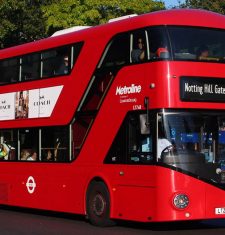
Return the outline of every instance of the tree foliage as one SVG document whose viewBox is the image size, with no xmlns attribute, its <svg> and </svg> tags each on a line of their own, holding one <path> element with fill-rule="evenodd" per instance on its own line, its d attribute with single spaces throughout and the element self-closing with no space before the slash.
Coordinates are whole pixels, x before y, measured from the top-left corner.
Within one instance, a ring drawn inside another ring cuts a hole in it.
<svg viewBox="0 0 225 235">
<path fill-rule="evenodd" d="M 223 0 L 190 0 L 186 0 L 184 4 L 180 4 L 180 7 L 197 8 L 199 8 L 212 11 L 223 14 L 225 14 L 225 1 Z"/>
<path fill-rule="evenodd" d="M 157 10 L 165 9 L 164 0 L 83 0 L 0 0 L 0 15 L 1 19 L 0 30 L 0 46 L 1 48 L 36 40 L 37 40 L 50 35 L 57 30 L 80 25 L 96 25 L 104 23 L 110 19 L 125 15 L 137 13 L 140 14 Z M 220 13 L 225 14 L 225 0 L 185 0 L 185 3 L 178 5 L 182 8 L 186 7 L 191 8 L 200 8 L 213 11 Z"/>
<path fill-rule="evenodd" d="M 57 30 L 80 25 L 91 25 L 89 26 L 100 24 L 105 22 L 112 18 L 118 17 L 123 15 L 136 13 L 140 14 L 166 8 L 162 0 L 139 0 L 141 1 L 133 0 L 0 0 L 0 15 L 1 19 L 0 32 L 0 46 L 1 48 L 36 40 L 48 36 Z"/>
<path fill-rule="evenodd" d="M 58 29 L 67 28 L 72 26 L 81 25 L 96 25 L 107 22 L 109 19 L 117 17 L 124 15 L 131 14 L 135 13 L 140 14 L 157 10 L 165 8 L 163 1 L 143 0 L 139 1 L 135 0 L 76 0 L 60 0 L 56 2 L 45 6 L 42 9 L 47 20 L 46 29 L 48 33 L 52 33 Z"/>
<path fill-rule="evenodd" d="M 41 10 L 42 2 L 41 0 L 0 0 L 0 16 L 1 20 L 0 29 L 0 46 L 5 47 L 26 42 L 36 40 L 41 38 L 45 36 L 45 21 L 43 17 L 43 14 Z"/>
</svg>

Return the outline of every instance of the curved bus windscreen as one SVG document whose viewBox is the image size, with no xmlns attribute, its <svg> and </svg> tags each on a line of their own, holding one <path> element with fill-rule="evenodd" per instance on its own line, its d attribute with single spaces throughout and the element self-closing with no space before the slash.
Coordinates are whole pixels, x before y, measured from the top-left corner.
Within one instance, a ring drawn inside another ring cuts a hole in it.
<svg viewBox="0 0 225 235">
<path fill-rule="evenodd" d="M 225 187 L 225 112 L 218 112 L 208 111 L 202 112 L 200 116 L 198 112 L 191 112 L 177 111 L 171 112 L 168 111 L 158 114 L 158 145 L 160 145 L 160 138 L 164 140 L 164 144 L 168 143 L 158 155 L 158 161 L 177 168 L 185 172 L 189 173 L 218 185 Z"/>
<path fill-rule="evenodd" d="M 224 42 L 225 34 L 224 30 L 206 28 L 194 27 L 188 27 L 168 26 L 169 37 L 170 37 L 172 47 L 173 55 L 174 60 L 193 60 L 211 62 L 225 62 L 225 40 Z"/>
</svg>

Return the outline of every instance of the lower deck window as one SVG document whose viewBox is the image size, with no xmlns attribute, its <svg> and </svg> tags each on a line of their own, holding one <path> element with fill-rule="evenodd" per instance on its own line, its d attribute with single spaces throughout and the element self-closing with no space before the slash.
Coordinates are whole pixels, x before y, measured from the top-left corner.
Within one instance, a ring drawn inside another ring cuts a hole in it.
<svg viewBox="0 0 225 235">
<path fill-rule="evenodd" d="M 23 129 L 18 129 L 0 130 L 0 160 L 23 161 L 31 161 L 68 162 L 73 159 L 70 155 L 70 140 L 71 142 L 70 133 L 70 126 L 60 126 L 58 127 L 29 128 Z"/>
</svg>

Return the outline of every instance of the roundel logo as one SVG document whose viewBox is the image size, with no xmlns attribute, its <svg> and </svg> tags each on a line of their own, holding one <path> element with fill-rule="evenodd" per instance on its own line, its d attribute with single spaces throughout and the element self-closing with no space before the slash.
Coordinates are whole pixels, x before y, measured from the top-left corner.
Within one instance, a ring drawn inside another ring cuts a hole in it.
<svg viewBox="0 0 225 235">
<path fill-rule="evenodd" d="M 26 185 L 28 191 L 31 195 L 33 193 L 36 187 L 36 184 L 34 178 L 31 176 L 29 176 L 27 180 Z"/>
</svg>

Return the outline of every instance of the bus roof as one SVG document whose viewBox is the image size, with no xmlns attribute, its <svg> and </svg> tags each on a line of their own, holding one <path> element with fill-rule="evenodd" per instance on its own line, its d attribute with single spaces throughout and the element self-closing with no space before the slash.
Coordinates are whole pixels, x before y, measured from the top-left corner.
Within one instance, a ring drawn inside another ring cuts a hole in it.
<svg viewBox="0 0 225 235">
<path fill-rule="evenodd" d="M 64 29 L 57 31 L 53 34 L 50 36 L 53 37 L 57 36 L 62 35 L 73 32 L 89 28 L 92 26 L 75 26 L 73 27 Z"/>
</svg>

